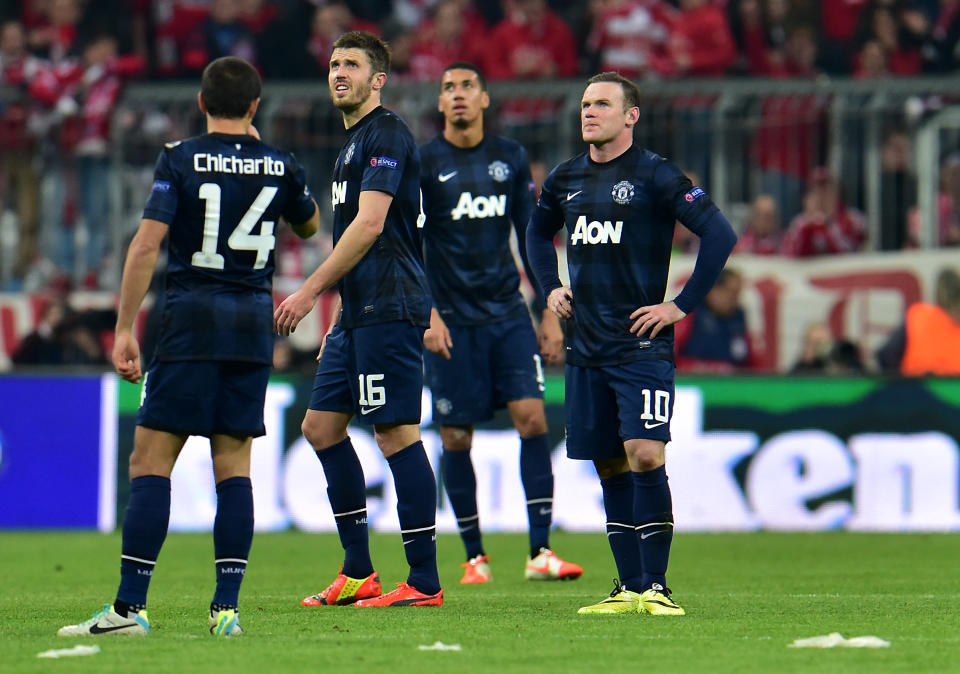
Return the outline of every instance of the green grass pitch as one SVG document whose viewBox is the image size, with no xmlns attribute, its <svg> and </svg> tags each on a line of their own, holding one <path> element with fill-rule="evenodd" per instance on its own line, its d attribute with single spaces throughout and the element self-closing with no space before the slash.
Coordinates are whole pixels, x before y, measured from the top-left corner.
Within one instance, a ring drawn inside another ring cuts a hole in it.
<svg viewBox="0 0 960 674">
<path fill-rule="evenodd" d="M 61 639 L 54 635 L 59 626 L 84 619 L 114 596 L 118 577 L 120 536 L 85 533 L 0 533 L 0 671 L 7 672 L 441 672 L 902 672 L 960 672 L 957 561 L 960 557 L 960 537 L 954 535 L 782 534 L 678 534 L 674 543 L 669 579 L 676 599 L 687 611 L 687 617 L 617 616 L 577 616 L 577 607 L 605 597 L 616 572 L 603 534 L 555 533 L 551 542 L 560 554 L 586 567 L 581 580 L 559 583 L 528 582 L 521 579 L 527 539 L 522 535 L 487 535 L 485 541 L 496 580 L 488 586 L 459 586 L 462 549 L 456 535 L 439 536 L 440 573 L 447 597 L 442 609 L 300 608 L 299 599 L 322 588 L 334 576 L 341 553 L 336 536 L 292 532 L 256 536 L 241 599 L 241 621 L 248 634 L 233 640 L 216 640 L 207 633 L 207 609 L 214 581 L 210 535 L 169 535 L 153 578 L 149 610 L 153 632 L 146 638 Z M 788 649 L 792 640 L 836 631 L 848 637 L 874 634 L 893 643 L 888 649 Z M 399 535 L 375 535 L 372 541 L 374 561 L 387 590 L 406 576 Z M 40 651 L 96 642 L 102 651 L 94 656 L 49 660 L 36 658 Z M 419 651 L 419 644 L 461 644 L 462 651 Z"/>
</svg>

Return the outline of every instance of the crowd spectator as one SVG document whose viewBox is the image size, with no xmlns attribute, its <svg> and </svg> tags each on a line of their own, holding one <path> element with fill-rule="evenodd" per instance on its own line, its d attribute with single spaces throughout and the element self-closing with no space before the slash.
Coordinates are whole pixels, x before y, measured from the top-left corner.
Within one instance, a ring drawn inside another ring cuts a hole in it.
<svg viewBox="0 0 960 674">
<path fill-rule="evenodd" d="M 756 363 L 747 327 L 746 316 L 741 300 L 743 281 L 741 274 L 734 269 L 728 268 L 723 270 L 701 306 L 675 326 L 675 362 L 678 370 L 686 372 L 729 372 L 745 370 L 755 367 Z"/>
<path fill-rule="evenodd" d="M 908 216 L 917 199 L 916 177 L 912 172 L 910 164 L 910 142 L 906 133 L 898 130 L 887 133 L 880 150 L 881 174 L 880 205 L 880 237 L 879 246 L 881 250 L 899 250 L 908 246 Z"/>
<path fill-rule="evenodd" d="M 770 195 L 760 194 L 752 201 L 749 218 L 738 238 L 736 252 L 747 253 L 757 255 L 775 255 L 780 253 L 783 234 L 780 215 L 775 201 Z"/>
<path fill-rule="evenodd" d="M 932 22 L 927 40 L 922 49 L 925 65 L 925 70 L 935 73 L 948 72 L 955 69 L 960 61 L 957 49 L 960 38 L 960 0 L 939 0 L 936 13 Z"/>
<path fill-rule="evenodd" d="M 801 210 L 804 181 L 811 169 L 822 161 L 826 136 L 826 112 L 828 101 L 825 97 L 813 94 L 800 96 L 774 95 L 766 97 L 761 103 L 760 124 L 752 143 L 751 153 L 760 173 L 760 190 L 775 197 L 779 209 L 785 218 L 791 217 Z M 779 78 L 812 78 L 817 76 L 817 47 L 813 30 L 809 25 L 800 25 L 792 29 L 782 50 L 772 50 L 768 63 L 768 75 Z"/>
<path fill-rule="evenodd" d="M 960 351 L 957 347 L 960 342 L 960 275 L 954 268 L 944 268 L 937 276 L 935 291 L 935 300 L 934 304 L 919 302 L 912 305 L 907 309 L 903 325 L 895 330 L 877 353 L 877 362 L 884 371 L 900 373 L 907 376 L 960 376 Z"/>
<path fill-rule="evenodd" d="M 1 282 L 8 286 L 24 276 L 36 253 L 40 191 L 40 180 L 35 161 L 36 141 L 30 126 L 33 116 L 37 114 L 36 106 L 26 96 L 0 108 L 0 212 L 8 208 L 12 209 L 10 194 L 15 205 L 17 244 L 4 252 Z M 27 52 L 25 31 L 21 23 L 14 20 L 0 24 L 0 85 L 15 88 L 25 93 L 28 85 L 42 68 L 41 61 Z"/>
<path fill-rule="evenodd" d="M 805 332 L 801 355 L 790 369 L 790 374 L 815 375 L 819 374 L 834 375 L 853 375 L 862 374 L 865 369 L 858 347 L 847 338 L 835 338 L 826 324 L 817 322 L 809 325 Z"/>
<path fill-rule="evenodd" d="M 468 12 L 468 5 L 461 0 L 441 0 L 433 7 L 432 16 L 420 26 L 412 52 L 410 68 L 413 78 L 420 81 L 435 81 L 439 80 L 445 68 L 452 63 L 462 61 L 481 65 L 486 57 L 486 27 L 479 15 L 474 12 Z M 390 43 L 396 53 L 396 40 Z"/>
<path fill-rule="evenodd" d="M 856 43 L 862 46 L 869 42 L 875 42 L 882 50 L 889 72 L 896 75 L 915 75 L 922 71 L 922 62 L 920 48 L 926 39 L 929 25 L 924 14 L 913 7 L 897 7 L 899 3 L 888 0 L 872 0 L 859 16 L 860 23 Z M 854 72 L 859 68 L 854 63 Z"/>
<path fill-rule="evenodd" d="M 804 210 L 792 220 L 783 240 L 782 251 L 785 255 L 796 257 L 806 257 L 854 252 L 861 248 L 866 238 L 866 222 L 862 213 L 844 204 L 837 181 L 831 170 L 826 167 L 819 167 L 813 171 L 810 177 L 808 190 L 804 198 Z"/>
<path fill-rule="evenodd" d="M 665 75 L 674 70 L 668 45 L 671 32 L 677 20 L 677 10 L 662 0 L 603 0 L 593 3 L 594 11 L 593 27 L 587 43 L 593 71 L 616 71 L 631 79 L 641 79 L 654 75 Z"/>
<path fill-rule="evenodd" d="M 380 31 L 377 25 L 355 17 L 346 3 L 341 0 L 330 0 L 316 6 L 310 24 L 311 30 L 308 38 L 307 49 L 316 67 L 316 75 L 326 75 L 333 43 L 344 33 L 354 30 L 360 30 L 370 32 L 379 35 Z"/>
<path fill-rule="evenodd" d="M 21 341 L 11 359 L 16 366 L 58 366 L 62 365 L 85 366 L 105 366 L 109 364 L 103 342 L 104 336 L 111 331 L 117 315 L 112 311 L 93 311 L 75 312 L 64 299 L 57 297 L 49 301 L 36 328 Z"/>
<path fill-rule="evenodd" d="M 243 59 L 252 64 L 257 65 L 256 37 L 242 15 L 240 0 L 210 0 L 209 16 L 188 34 L 181 48 L 182 54 L 182 65 L 187 71 L 200 72 L 210 61 L 223 56 L 234 56 Z"/>
<path fill-rule="evenodd" d="M 942 247 L 951 247 L 960 245 L 960 153 L 952 153 L 941 162 L 939 174 L 939 188 L 936 207 L 937 211 L 937 229 L 935 245 Z M 916 247 L 920 245 L 921 239 L 921 215 L 917 209 L 912 209 L 908 217 L 909 239 L 909 247 Z"/>
</svg>

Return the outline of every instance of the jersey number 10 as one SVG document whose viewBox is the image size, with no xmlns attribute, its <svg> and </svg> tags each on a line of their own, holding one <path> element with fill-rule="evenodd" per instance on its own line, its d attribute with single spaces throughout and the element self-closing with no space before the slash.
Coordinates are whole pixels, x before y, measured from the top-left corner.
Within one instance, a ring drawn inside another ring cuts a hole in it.
<svg viewBox="0 0 960 674">
<path fill-rule="evenodd" d="M 278 187 L 266 186 L 260 192 L 230 235 L 226 243 L 232 250 L 251 250 L 257 253 L 253 269 L 258 270 L 264 268 L 276 243 L 273 233 L 275 223 L 271 221 L 262 221 L 260 235 L 251 233 L 276 195 Z M 221 212 L 221 187 L 215 183 L 203 183 L 199 188 L 199 198 L 205 201 L 205 209 L 203 233 L 201 249 L 192 255 L 191 264 L 196 267 L 219 270 L 223 270 L 225 265 L 224 257 L 217 252 Z"/>
</svg>

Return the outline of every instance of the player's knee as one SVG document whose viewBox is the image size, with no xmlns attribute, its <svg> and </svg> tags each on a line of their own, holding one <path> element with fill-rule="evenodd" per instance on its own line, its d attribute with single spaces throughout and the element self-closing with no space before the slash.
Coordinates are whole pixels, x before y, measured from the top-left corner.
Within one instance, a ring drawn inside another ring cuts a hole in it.
<svg viewBox="0 0 960 674">
<path fill-rule="evenodd" d="M 595 469 L 599 478 L 603 480 L 614 477 L 629 470 L 629 466 L 625 458 L 619 459 L 601 461 L 594 461 Z"/>
<path fill-rule="evenodd" d="M 517 431 L 522 438 L 529 438 L 539 436 L 547 433 L 547 426 L 545 416 L 542 411 L 524 415 L 516 419 L 515 423 Z"/>
<path fill-rule="evenodd" d="M 441 429 L 441 437 L 443 448 L 450 451 L 465 451 L 470 449 L 472 445 L 472 427 L 450 426 L 443 426 Z"/>
<path fill-rule="evenodd" d="M 317 451 L 330 447 L 344 440 L 348 436 L 344 430 L 337 428 L 332 428 L 326 424 L 320 423 L 308 416 L 304 420 L 301 425 L 301 431 L 306 439 L 312 446 Z"/>
</svg>

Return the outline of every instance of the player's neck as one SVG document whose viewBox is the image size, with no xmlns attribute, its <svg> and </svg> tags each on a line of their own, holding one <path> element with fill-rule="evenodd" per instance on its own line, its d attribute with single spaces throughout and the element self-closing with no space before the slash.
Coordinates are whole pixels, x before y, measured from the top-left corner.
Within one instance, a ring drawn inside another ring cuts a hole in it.
<svg viewBox="0 0 960 674">
<path fill-rule="evenodd" d="M 246 118 L 240 119 L 215 118 L 207 115 L 207 133 L 220 133 L 234 135 L 246 135 L 250 126 L 251 120 Z"/>
<path fill-rule="evenodd" d="M 362 105 L 350 111 L 342 110 L 344 124 L 346 129 L 349 129 L 356 124 L 368 114 L 376 108 L 380 106 L 380 97 L 379 92 L 374 91 Z"/>
<path fill-rule="evenodd" d="M 459 128 L 448 123 L 444 126 L 443 136 L 446 141 L 458 148 L 467 149 L 475 147 L 483 141 L 484 133 L 481 119 L 479 123 L 473 124 L 463 128 Z"/>
<path fill-rule="evenodd" d="M 589 147 L 589 155 L 591 160 L 598 163 L 606 163 L 620 156 L 632 147 L 633 143 L 632 133 L 622 137 L 618 137 L 600 146 L 592 144 Z"/>
</svg>

